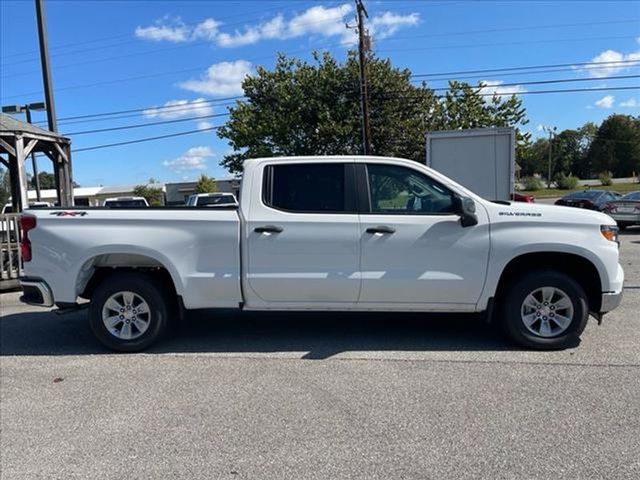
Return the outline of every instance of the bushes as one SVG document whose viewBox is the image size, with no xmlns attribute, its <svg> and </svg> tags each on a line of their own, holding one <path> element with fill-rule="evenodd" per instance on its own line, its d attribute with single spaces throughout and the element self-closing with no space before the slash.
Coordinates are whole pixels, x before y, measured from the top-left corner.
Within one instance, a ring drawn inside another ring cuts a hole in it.
<svg viewBox="0 0 640 480">
<path fill-rule="evenodd" d="M 544 188 L 544 186 L 543 182 L 539 179 L 535 177 L 527 177 L 523 179 L 522 183 L 524 187 L 524 190 L 529 191 L 536 191 L 540 190 Z"/>
<path fill-rule="evenodd" d="M 578 185 L 579 179 L 571 174 L 567 175 L 563 173 L 559 173 L 555 180 L 558 188 L 564 190 L 570 190 L 575 189 Z"/>
<path fill-rule="evenodd" d="M 611 171 L 604 171 L 599 174 L 598 177 L 599 180 L 603 186 L 609 186 L 613 184 L 613 175 Z"/>
</svg>

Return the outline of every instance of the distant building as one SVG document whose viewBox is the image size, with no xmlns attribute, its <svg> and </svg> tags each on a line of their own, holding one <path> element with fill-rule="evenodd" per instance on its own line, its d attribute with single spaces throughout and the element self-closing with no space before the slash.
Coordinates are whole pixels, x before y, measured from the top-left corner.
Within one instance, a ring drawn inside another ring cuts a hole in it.
<svg viewBox="0 0 640 480">
<path fill-rule="evenodd" d="M 101 206 L 106 198 L 133 196 L 134 194 L 135 185 L 127 186 L 114 186 L 82 187 L 74 188 L 74 204 L 77 206 Z M 56 189 L 46 189 L 41 191 L 41 201 L 54 204 L 57 202 Z M 28 201 L 36 201 L 37 197 L 35 190 L 28 190 Z M 164 192 L 166 187 L 162 184 L 152 184 L 154 188 L 161 188 Z"/>
</svg>

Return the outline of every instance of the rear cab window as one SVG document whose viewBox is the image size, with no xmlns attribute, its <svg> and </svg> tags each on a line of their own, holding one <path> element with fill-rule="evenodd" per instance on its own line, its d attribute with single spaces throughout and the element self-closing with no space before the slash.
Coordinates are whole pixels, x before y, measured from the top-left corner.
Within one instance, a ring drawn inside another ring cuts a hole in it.
<svg viewBox="0 0 640 480">
<path fill-rule="evenodd" d="M 271 208 L 292 213 L 355 213 L 355 190 L 353 168 L 353 164 L 347 163 L 320 163 L 306 163 L 266 165 L 263 177 L 263 203 Z"/>
</svg>

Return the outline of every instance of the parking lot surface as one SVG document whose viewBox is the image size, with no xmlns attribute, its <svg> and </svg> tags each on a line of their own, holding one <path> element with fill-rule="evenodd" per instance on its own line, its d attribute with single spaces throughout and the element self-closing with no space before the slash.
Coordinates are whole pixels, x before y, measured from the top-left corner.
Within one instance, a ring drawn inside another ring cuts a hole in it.
<svg viewBox="0 0 640 480">
<path fill-rule="evenodd" d="M 605 317 L 602 326 L 591 320 L 577 347 L 559 352 L 523 351 L 503 339 L 498 332 L 475 317 L 372 314 L 248 314 L 207 312 L 187 316 L 160 345 L 143 354 L 114 354 L 102 348 L 92 336 L 84 312 L 60 316 L 46 310 L 20 305 L 17 293 L 0 295 L 0 475 L 1 479 L 146 478 L 232 479 L 419 478 L 543 478 L 640 478 L 640 228 L 622 234 L 621 261 L 626 271 L 626 291 L 621 307 Z"/>
</svg>

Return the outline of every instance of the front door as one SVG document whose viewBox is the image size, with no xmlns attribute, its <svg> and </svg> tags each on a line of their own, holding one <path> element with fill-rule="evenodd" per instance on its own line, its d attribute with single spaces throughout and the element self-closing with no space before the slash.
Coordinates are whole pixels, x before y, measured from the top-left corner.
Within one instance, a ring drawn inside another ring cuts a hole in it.
<svg viewBox="0 0 640 480">
<path fill-rule="evenodd" d="M 449 189 L 419 170 L 399 165 L 378 163 L 358 164 L 359 185 L 366 185 L 363 203 L 368 204 L 361 216 L 360 228 L 362 289 L 359 301 L 362 306 L 386 306 L 394 308 L 473 310 L 483 288 L 489 253 L 489 234 L 486 213 L 478 209 L 479 224 L 471 227 L 461 227 L 459 216 L 453 213 L 452 193 Z"/>
<path fill-rule="evenodd" d="M 264 166 L 262 203 L 252 205 L 245 233 L 247 244 L 247 275 L 249 287 L 258 299 L 249 303 L 248 307 L 277 308 L 305 308 L 305 304 L 325 307 L 346 308 L 354 305 L 359 294 L 360 280 L 357 274 L 360 254 L 358 215 L 355 208 L 354 163 L 341 161 L 316 163 L 310 160 L 303 163 L 278 162 Z"/>
</svg>

